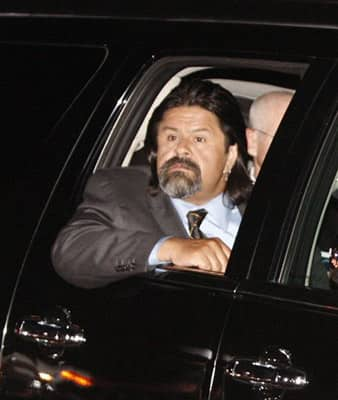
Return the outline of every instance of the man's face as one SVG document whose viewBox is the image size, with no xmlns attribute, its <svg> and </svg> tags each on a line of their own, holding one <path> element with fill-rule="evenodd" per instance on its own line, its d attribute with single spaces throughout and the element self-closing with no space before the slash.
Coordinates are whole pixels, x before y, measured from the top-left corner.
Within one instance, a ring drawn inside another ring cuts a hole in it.
<svg viewBox="0 0 338 400">
<path fill-rule="evenodd" d="M 279 126 L 286 110 L 291 100 L 291 94 L 290 97 L 283 97 L 271 100 L 260 107 L 260 108 L 257 112 L 259 117 L 256 123 L 258 126 L 246 129 L 247 147 L 248 152 L 253 158 L 255 170 L 255 175 L 257 178 L 272 141 Z"/>
<path fill-rule="evenodd" d="M 170 109 L 164 113 L 162 121 L 159 123 L 157 140 L 158 144 L 157 159 L 157 171 L 161 189 L 171 197 L 183 198 L 195 204 L 202 204 L 215 197 L 224 191 L 226 183 L 224 176 L 224 171 L 230 171 L 237 158 L 237 145 L 230 146 L 226 153 L 225 136 L 221 129 L 216 115 L 198 106 L 181 106 Z"/>
<path fill-rule="evenodd" d="M 276 130 L 272 129 L 269 130 L 269 132 L 261 131 L 256 131 L 257 139 L 257 146 L 256 161 L 260 169 L 262 165 L 266 155 L 268 151 L 274 136 L 275 132 L 277 129 L 276 127 Z"/>
</svg>

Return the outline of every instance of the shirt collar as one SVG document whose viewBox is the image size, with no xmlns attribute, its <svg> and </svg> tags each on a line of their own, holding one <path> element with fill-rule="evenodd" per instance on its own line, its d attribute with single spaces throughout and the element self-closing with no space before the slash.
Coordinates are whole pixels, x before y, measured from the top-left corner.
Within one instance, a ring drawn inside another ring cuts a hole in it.
<svg viewBox="0 0 338 400">
<path fill-rule="evenodd" d="M 234 209 L 234 204 L 226 193 L 222 193 L 217 196 L 206 203 L 205 204 L 197 205 L 181 199 L 174 198 L 170 198 L 174 206 L 180 217 L 184 220 L 188 211 L 195 210 L 203 208 L 207 210 L 208 214 L 208 218 L 212 218 L 216 221 L 226 221 L 226 214 L 229 210 Z"/>
<path fill-rule="evenodd" d="M 190 210 L 204 208 L 209 212 L 209 210 L 215 209 L 219 210 L 225 208 L 223 207 L 230 208 L 230 209 L 234 207 L 234 205 L 229 196 L 225 193 L 222 193 L 205 203 L 200 205 L 197 205 L 182 199 L 174 198 L 170 197 L 170 199 L 175 206 L 181 207 L 187 209 L 188 211 Z"/>
</svg>

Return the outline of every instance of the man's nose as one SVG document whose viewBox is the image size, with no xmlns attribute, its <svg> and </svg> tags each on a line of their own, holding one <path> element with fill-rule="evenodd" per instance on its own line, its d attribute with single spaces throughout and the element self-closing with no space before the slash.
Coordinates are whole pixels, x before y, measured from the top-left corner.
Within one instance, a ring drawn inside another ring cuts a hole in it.
<svg viewBox="0 0 338 400">
<path fill-rule="evenodd" d="M 189 138 L 181 138 L 178 142 L 175 150 L 177 155 L 181 156 L 185 156 L 190 155 L 191 151 L 190 146 L 190 142 Z"/>
</svg>

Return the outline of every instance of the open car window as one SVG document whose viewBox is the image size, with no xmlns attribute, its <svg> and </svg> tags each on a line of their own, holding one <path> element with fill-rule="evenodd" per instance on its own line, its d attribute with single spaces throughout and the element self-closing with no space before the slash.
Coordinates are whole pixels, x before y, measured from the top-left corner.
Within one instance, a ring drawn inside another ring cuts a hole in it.
<svg viewBox="0 0 338 400">
<path fill-rule="evenodd" d="M 94 170 L 101 168 L 119 165 L 124 166 L 139 164 L 148 164 L 143 149 L 147 125 L 153 111 L 166 95 L 185 77 L 193 77 L 210 80 L 226 88 L 235 96 L 239 103 L 246 123 L 251 102 L 261 94 L 278 89 L 295 92 L 308 68 L 308 63 L 298 62 L 281 61 L 262 59 L 247 59 L 220 57 L 178 57 L 166 57 L 153 64 L 143 75 L 126 101 L 126 99 L 121 99 L 125 107 L 112 127 L 96 163 Z"/>
<path fill-rule="evenodd" d="M 246 80 L 227 78 L 225 72 L 223 72 L 225 76 L 221 77 L 219 72 L 217 75 L 212 68 L 200 68 L 186 68 L 181 71 L 170 79 L 163 87 L 152 104 L 137 133 L 122 163 L 123 167 L 132 164 L 146 163 L 146 159 L 144 153 L 144 141 L 145 141 L 147 125 L 154 109 L 159 105 L 164 98 L 174 87 L 178 85 L 181 79 L 190 76 L 198 76 L 198 72 L 202 72 L 206 79 L 218 84 L 231 92 L 236 98 L 240 106 L 246 124 L 248 124 L 248 117 L 250 105 L 254 99 L 263 94 L 274 91 L 280 90 L 287 91 L 294 95 L 295 90 L 288 87 L 277 85 L 279 84 L 264 83 Z"/>
<path fill-rule="evenodd" d="M 168 57 L 159 60 L 148 69 L 136 85 L 119 117 L 112 128 L 96 164 L 94 170 L 118 165 L 124 167 L 139 165 L 148 167 L 147 157 L 144 146 L 148 122 L 154 110 L 171 90 L 179 84 L 181 80 L 187 77 L 194 77 L 215 82 L 231 92 L 238 101 L 246 124 L 248 124 L 248 115 L 250 106 L 253 100 L 264 93 L 279 90 L 283 90 L 294 94 L 308 67 L 306 63 L 260 59 L 244 59 L 223 57 Z"/>
</svg>

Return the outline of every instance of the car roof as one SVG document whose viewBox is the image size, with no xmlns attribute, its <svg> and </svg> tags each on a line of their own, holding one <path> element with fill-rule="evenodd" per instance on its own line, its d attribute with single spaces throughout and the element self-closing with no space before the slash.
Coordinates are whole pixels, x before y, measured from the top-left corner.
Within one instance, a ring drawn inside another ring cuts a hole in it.
<svg viewBox="0 0 338 400">
<path fill-rule="evenodd" d="M 141 1 L 127 0 L 116 2 L 105 0 L 97 1 L 90 4 L 77 0 L 71 2 L 63 0 L 56 2 L 48 2 L 41 0 L 32 0 L 27 4 L 21 1 L 14 0 L 0 2 L 0 16 L 60 17 L 75 18 L 133 19 L 190 21 L 213 22 L 213 23 L 230 21 L 238 23 L 281 24 L 287 24 L 299 26 L 318 26 L 338 29 L 338 0 L 332 0 L 229 0 L 222 2 L 215 0 L 209 1 L 207 5 L 195 3 L 192 8 L 190 3 L 179 0 L 172 0 L 168 2 Z"/>
</svg>

